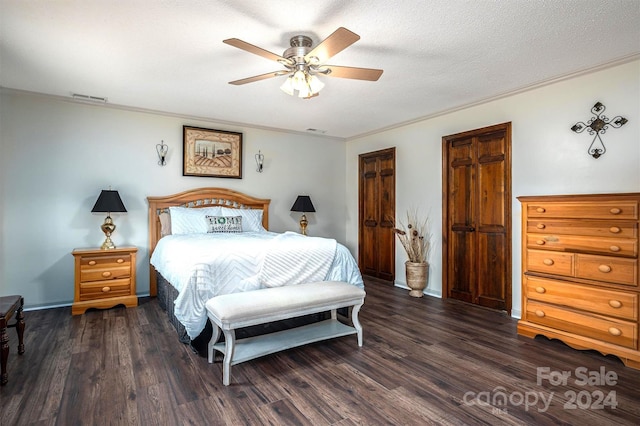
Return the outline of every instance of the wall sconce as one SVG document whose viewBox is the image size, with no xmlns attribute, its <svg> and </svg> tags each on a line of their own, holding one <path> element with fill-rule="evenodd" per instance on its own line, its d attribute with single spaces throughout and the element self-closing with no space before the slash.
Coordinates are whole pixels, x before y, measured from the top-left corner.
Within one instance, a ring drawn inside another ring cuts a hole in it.
<svg viewBox="0 0 640 426">
<path fill-rule="evenodd" d="M 262 173 L 263 169 L 264 156 L 259 150 L 258 154 L 255 155 L 255 159 L 257 166 L 257 172 Z"/>
<path fill-rule="evenodd" d="M 580 133 L 586 129 L 590 135 L 595 135 L 594 138 L 587 151 L 589 155 L 596 159 L 605 153 L 606 149 L 600 135 L 605 133 L 609 125 L 615 128 L 618 128 L 629 122 L 625 117 L 617 116 L 612 119 L 602 115 L 606 108 L 601 102 L 597 102 L 591 109 L 591 111 L 594 115 L 586 124 L 583 122 L 578 122 L 571 127 L 571 130 L 577 133 Z"/>
<path fill-rule="evenodd" d="M 161 144 L 157 144 L 156 147 L 157 152 L 159 160 L 158 165 L 162 166 L 166 165 L 166 160 L 165 160 L 168 153 L 168 146 L 162 141 L 161 140 Z"/>
</svg>

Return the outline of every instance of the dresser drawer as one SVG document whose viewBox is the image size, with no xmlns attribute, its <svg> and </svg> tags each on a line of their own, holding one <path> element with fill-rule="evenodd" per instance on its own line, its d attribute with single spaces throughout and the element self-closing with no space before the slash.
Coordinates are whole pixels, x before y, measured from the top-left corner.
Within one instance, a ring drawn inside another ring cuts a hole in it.
<svg viewBox="0 0 640 426">
<path fill-rule="evenodd" d="M 626 221 L 594 220 L 557 220 L 541 218 L 537 219 L 528 220 L 526 224 L 526 233 L 533 233 L 555 234 L 572 235 L 579 235 L 601 237 L 637 238 L 638 231 L 636 222 Z"/>
<path fill-rule="evenodd" d="M 130 279 L 127 278 L 123 279 L 118 279 L 103 281 L 94 281 L 80 284 L 80 301 L 114 297 L 121 296 L 126 296 L 130 294 L 130 287 L 131 283 Z"/>
<path fill-rule="evenodd" d="M 529 299 L 582 310 L 629 320 L 638 320 L 638 293 L 606 289 L 535 277 L 525 277 L 525 296 Z"/>
<path fill-rule="evenodd" d="M 634 349 L 638 348 L 637 338 L 638 334 L 637 323 L 629 322 L 603 316 L 578 312 L 565 308 L 530 300 L 527 304 L 526 319 L 531 322 L 572 333 L 629 348 Z"/>
<path fill-rule="evenodd" d="M 574 252 L 587 252 L 607 254 L 621 256 L 636 257 L 638 250 L 638 244 L 636 239 L 609 238 L 596 238 L 584 236 L 537 234 L 527 234 L 527 247 L 532 248 L 555 250 L 564 250 Z"/>
<path fill-rule="evenodd" d="M 539 250 L 527 250 L 527 270 L 567 276 L 573 276 L 574 271 L 573 264 L 574 255 L 572 253 L 568 253 Z"/>
<path fill-rule="evenodd" d="M 638 220 L 638 202 L 634 201 L 602 201 L 600 202 L 532 202 L 527 205 L 527 214 L 529 218 L 549 217 L 552 218 L 574 218 L 597 219 L 621 219 Z"/>
<path fill-rule="evenodd" d="M 633 286 L 637 286 L 638 282 L 637 259 L 627 259 L 607 256 L 603 256 L 576 254 L 576 277 Z"/>
</svg>

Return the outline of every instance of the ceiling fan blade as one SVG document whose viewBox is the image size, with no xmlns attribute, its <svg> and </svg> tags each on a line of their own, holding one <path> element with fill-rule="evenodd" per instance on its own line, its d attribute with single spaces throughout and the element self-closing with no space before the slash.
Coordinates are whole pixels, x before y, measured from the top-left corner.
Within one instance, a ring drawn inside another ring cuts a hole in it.
<svg viewBox="0 0 640 426">
<path fill-rule="evenodd" d="M 290 73 L 285 70 L 279 70 L 281 71 L 276 71 L 250 77 L 242 79 L 229 82 L 229 84 L 237 85 L 241 85 L 258 81 L 270 78 L 284 75 Z"/>
<path fill-rule="evenodd" d="M 313 57 L 318 58 L 318 63 L 322 63 L 351 45 L 360 39 L 360 36 L 343 27 L 340 27 L 313 49 L 305 56 L 305 60 L 309 61 Z"/>
<path fill-rule="evenodd" d="M 377 81 L 384 71 L 379 69 L 361 68 L 340 66 L 326 65 L 322 65 L 321 69 L 327 68 L 332 71 L 325 75 L 332 77 L 363 80 L 372 81 Z"/>
<path fill-rule="evenodd" d="M 229 39 L 223 40 L 223 43 L 227 44 L 232 46 L 263 57 L 270 60 L 277 61 L 287 61 L 281 56 L 276 54 L 251 44 L 236 38 Z"/>
</svg>

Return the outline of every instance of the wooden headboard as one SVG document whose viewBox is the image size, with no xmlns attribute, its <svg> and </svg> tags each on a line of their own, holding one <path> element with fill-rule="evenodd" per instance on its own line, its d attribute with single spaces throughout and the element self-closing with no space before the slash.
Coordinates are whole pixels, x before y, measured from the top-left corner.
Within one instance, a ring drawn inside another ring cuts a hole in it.
<svg viewBox="0 0 640 426">
<path fill-rule="evenodd" d="M 166 196 L 152 197 L 147 197 L 148 202 L 149 226 L 149 256 L 150 258 L 161 236 L 161 228 L 159 215 L 163 212 L 167 212 L 169 207 L 174 206 L 178 206 L 194 208 L 220 206 L 232 208 L 236 208 L 259 209 L 263 210 L 263 216 L 262 223 L 265 229 L 269 229 L 268 224 L 268 216 L 270 199 L 260 199 L 232 190 L 221 188 L 209 187 L 190 190 L 175 194 Z M 150 295 L 155 296 L 157 292 L 157 279 L 155 269 L 150 264 Z"/>
</svg>

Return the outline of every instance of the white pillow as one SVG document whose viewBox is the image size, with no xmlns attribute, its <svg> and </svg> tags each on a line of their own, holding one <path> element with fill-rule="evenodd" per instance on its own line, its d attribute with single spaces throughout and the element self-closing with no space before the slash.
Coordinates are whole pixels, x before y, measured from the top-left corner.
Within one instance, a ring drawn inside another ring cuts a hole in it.
<svg viewBox="0 0 640 426">
<path fill-rule="evenodd" d="M 242 216 L 242 228 L 243 232 L 266 232 L 266 229 L 262 226 L 263 213 L 263 209 L 236 209 L 225 207 L 221 207 L 221 215 L 234 216 L 238 215 Z"/>
<path fill-rule="evenodd" d="M 214 207 L 191 208 L 181 207 L 169 207 L 171 219 L 171 231 L 173 235 L 185 234 L 204 233 L 208 233 L 208 224 L 206 218 L 207 215 L 221 215 L 221 207 Z"/>
</svg>

